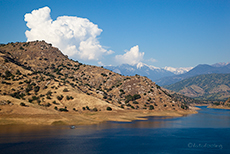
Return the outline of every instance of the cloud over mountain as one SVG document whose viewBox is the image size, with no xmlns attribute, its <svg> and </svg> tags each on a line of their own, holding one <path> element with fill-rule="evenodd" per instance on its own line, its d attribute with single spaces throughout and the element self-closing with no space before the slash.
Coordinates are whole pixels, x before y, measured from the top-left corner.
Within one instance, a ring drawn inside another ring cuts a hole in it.
<svg viewBox="0 0 230 154">
<path fill-rule="evenodd" d="M 27 26 L 30 30 L 25 31 L 26 38 L 27 36 L 27 41 L 41 40 L 45 40 L 45 41 L 53 44 L 53 46 L 58 47 L 62 52 L 70 57 L 85 60 L 98 60 L 104 55 L 114 53 L 110 49 L 109 51 L 104 48 L 100 43 L 97 38 L 101 33 L 103 31 L 95 24 L 91 22 L 87 19 L 74 16 L 60 16 L 55 20 L 51 19 L 50 14 L 51 11 L 49 7 L 44 7 L 37 10 L 34 10 L 30 13 L 25 14 L 25 18 L 23 19 L 27 22 Z"/>
<path fill-rule="evenodd" d="M 139 46 L 137 45 L 133 47 L 128 51 L 125 51 L 126 53 L 122 55 L 117 55 L 116 54 L 115 59 L 118 64 L 127 64 L 134 65 L 142 61 L 143 60 L 144 52 L 139 52 Z"/>
</svg>

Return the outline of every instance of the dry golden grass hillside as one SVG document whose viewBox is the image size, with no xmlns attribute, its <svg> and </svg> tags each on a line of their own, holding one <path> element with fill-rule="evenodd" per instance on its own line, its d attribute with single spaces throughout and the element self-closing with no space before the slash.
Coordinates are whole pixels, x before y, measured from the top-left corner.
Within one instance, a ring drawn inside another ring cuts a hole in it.
<svg viewBox="0 0 230 154">
<path fill-rule="evenodd" d="M 179 112 L 184 113 L 189 112 L 187 106 L 183 103 L 174 101 L 170 95 L 160 87 L 146 77 L 138 76 L 123 76 L 101 67 L 87 65 L 68 59 L 68 57 L 62 54 L 60 50 L 43 41 L 33 41 L 35 42 L 1 44 L 0 49 L 0 112 L 1 118 L 0 123 L 4 124 L 4 117 L 8 119 L 10 114 L 12 118 L 12 123 L 16 122 L 20 116 L 30 115 L 32 118 L 25 123 L 33 123 L 33 116 L 38 115 L 47 115 L 47 119 L 43 116 L 43 121 L 40 117 L 40 123 L 44 123 L 48 119 L 60 119 L 58 120 L 51 120 L 48 124 L 57 121 L 73 121 L 78 119 L 79 123 L 83 123 L 84 116 L 86 121 L 104 121 L 99 118 L 89 119 L 90 115 L 103 115 L 103 113 L 113 113 L 122 112 L 126 113 L 135 111 L 157 113 L 169 111 L 170 112 Z"/>
</svg>

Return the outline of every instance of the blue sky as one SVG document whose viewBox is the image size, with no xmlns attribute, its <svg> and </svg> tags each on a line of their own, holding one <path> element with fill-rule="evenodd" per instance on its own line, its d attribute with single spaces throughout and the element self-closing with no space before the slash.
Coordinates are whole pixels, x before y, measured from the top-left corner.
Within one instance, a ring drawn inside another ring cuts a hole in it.
<svg viewBox="0 0 230 154">
<path fill-rule="evenodd" d="M 60 0 L 53 1 L 39 0 L 35 1 L 23 0 L 0 0 L 0 12 L 1 22 L 0 26 L 1 32 L 0 39 L 0 43 L 17 42 L 21 42 L 28 41 L 24 31 L 31 29 L 27 27 L 24 17 L 25 13 L 30 13 L 34 10 L 48 6 L 51 10 L 50 14 L 52 21 L 56 20 L 59 16 L 73 16 L 82 18 L 86 18 L 95 25 L 98 25 L 98 31 L 102 30 L 100 34 L 93 39 L 102 46 L 100 56 L 93 59 L 84 59 L 81 54 L 76 54 L 72 58 L 88 64 L 97 65 L 102 63 L 106 65 L 115 65 L 127 62 L 133 63 L 140 62 L 159 67 L 171 66 L 172 67 L 193 67 L 199 64 L 213 64 L 219 62 L 229 62 L 230 52 L 230 1 L 218 0 L 148 0 L 141 1 L 139 0 L 79 0 L 69 1 Z M 141 58 L 129 56 L 134 53 Z M 127 57 L 136 59 L 131 62 Z M 125 56 L 129 51 L 130 53 Z"/>
</svg>

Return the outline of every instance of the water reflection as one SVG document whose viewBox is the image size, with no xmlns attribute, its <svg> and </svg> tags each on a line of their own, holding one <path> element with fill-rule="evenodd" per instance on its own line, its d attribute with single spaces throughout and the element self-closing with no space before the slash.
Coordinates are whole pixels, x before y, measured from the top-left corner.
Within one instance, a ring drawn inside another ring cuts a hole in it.
<svg viewBox="0 0 230 154">
<path fill-rule="evenodd" d="M 175 119 L 175 117 L 145 117 L 149 119 L 147 120 L 135 120 L 131 122 L 109 122 L 98 125 L 97 127 L 101 129 L 106 129 L 123 128 L 168 128 L 173 126 L 173 123 L 168 122 L 173 119 Z"/>
<path fill-rule="evenodd" d="M 61 126 L 36 126 L 26 125 L 28 126 L 22 125 L 7 125 L 5 126 L 0 126 L 0 143 L 7 143 L 16 142 L 29 141 L 37 139 L 47 138 L 51 138 L 58 135 L 62 135 L 61 131 L 65 129 L 65 127 Z"/>
<path fill-rule="evenodd" d="M 152 117 L 148 117 L 147 116 L 148 120 L 140 120 L 129 122 L 108 122 L 97 126 L 97 128 L 105 129 L 120 128 L 230 128 L 230 110 L 216 109 L 210 109 L 204 106 L 199 108 L 202 108 L 200 109 L 198 114 L 194 114 L 186 116 L 180 117 L 155 117 L 157 116 Z"/>
<path fill-rule="evenodd" d="M 87 126 L 78 126 L 74 129 L 72 129 L 68 126 L 26 126 L 14 125 L 0 126 L 0 143 L 7 143 L 26 142 L 43 139 L 56 138 L 67 138 L 85 136 L 89 136 L 103 130 L 114 130 L 141 129 L 146 129 L 169 128 L 226 128 L 230 128 L 230 110 L 208 109 L 205 107 L 200 107 L 201 109 L 198 114 L 195 114 L 182 117 L 148 117 L 148 120 L 138 120 L 130 122 L 105 122 L 100 124 Z"/>
</svg>

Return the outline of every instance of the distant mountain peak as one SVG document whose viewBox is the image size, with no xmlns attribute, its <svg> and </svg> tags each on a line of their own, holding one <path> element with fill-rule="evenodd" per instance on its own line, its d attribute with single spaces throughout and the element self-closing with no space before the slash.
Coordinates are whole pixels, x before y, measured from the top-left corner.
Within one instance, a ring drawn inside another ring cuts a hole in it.
<svg viewBox="0 0 230 154">
<path fill-rule="evenodd" d="M 171 72 L 175 74 L 175 75 L 182 74 L 183 74 L 191 70 L 192 69 L 194 68 L 192 67 L 179 67 L 181 68 L 168 67 L 168 66 L 161 68 L 151 65 L 148 65 L 144 63 L 140 62 L 138 63 L 135 65 L 133 65 L 137 67 L 137 69 L 140 69 L 144 67 L 145 66 L 151 70 L 163 70 Z"/>
<path fill-rule="evenodd" d="M 195 67 L 189 71 L 183 74 L 176 75 L 159 79 L 160 80 L 156 80 L 156 83 L 162 86 L 165 85 L 170 85 L 185 79 L 195 76 L 203 74 L 214 74 L 212 73 L 221 74 L 226 74 L 230 73 L 230 63 L 219 63 L 212 65 L 204 64 L 200 64 Z"/>
<path fill-rule="evenodd" d="M 210 66 L 217 67 L 222 67 L 227 65 L 230 64 L 230 62 L 224 63 L 226 62 L 219 62 L 221 63 L 216 63 Z"/>
<path fill-rule="evenodd" d="M 185 73 L 189 71 L 193 67 L 183 68 L 178 68 L 168 67 L 162 68 L 151 65 L 146 64 L 141 62 L 138 63 L 134 65 L 124 64 L 117 66 L 106 66 L 104 67 L 120 74 L 125 75 L 133 75 L 138 74 L 142 76 L 148 76 L 151 80 L 155 81 L 157 79 L 168 76 L 173 76 L 173 75 Z"/>
<path fill-rule="evenodd" d="M 179 74 L 183 74 L 191 70 L 192 69 L 194 68 L 192 67 L 186 67 L 182 68 L 184 67 L 176 68 L 166 66 L 165 68 L 164 66 L 164 69 L 174 73 L 174 74 L 178 75 Z"/>
<path fill-rule="evenodd" d="M 150 65 L 145 64 L 145 63 L 140 62 L 136 64 L 137 69 L 140 69 L 145 66 L 151 69 L 152 70 L 161 69 L 161 68 Z"/>
<path fill-rule="evenodd" d="M 137 68 L 138 69 L 143 67 L 145 65 L 141 62 L 140 62 L 136 64 Z"/>
</svg>

